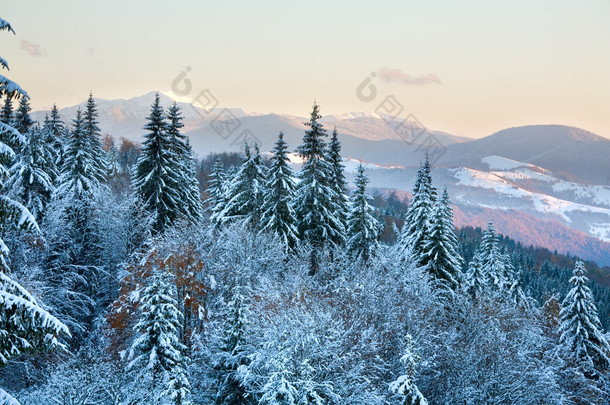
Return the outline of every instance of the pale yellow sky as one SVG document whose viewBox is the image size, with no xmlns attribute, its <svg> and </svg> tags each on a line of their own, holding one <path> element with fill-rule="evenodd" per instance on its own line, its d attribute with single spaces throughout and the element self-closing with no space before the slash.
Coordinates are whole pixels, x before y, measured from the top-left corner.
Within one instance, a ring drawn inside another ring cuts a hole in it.
<svg viewBox="0 0 610 405">
<path fill-rule="evenodd" d="M 73 105 L 85 99 L 91 89 L 100 98 L 132 98 L 154 90 L 169 91 L 174 78 L 189 66 L 188 76 L 193 86 L 186 99 L 208 88 L 225 107 L 239 107 L 252 112 L 307 115 L 314 97 L 321 105 L 324 114 L 374 110 L 384 97 L 392 95 L 427 127 L 459 135 L 481 137 L 507 127 L 531 124 L 561 124 L 577 126 L 610 138 L 610 1 L 427 1 L 314 1 L 295 3 L 283 1 L 244 2 L 174 1 L 124 1 L 85 2 L 77 0 L 57 2 L 17 0 L 4 2 L 1 17 L 13 23 L 17 35 L 1 34 L 2 55 L 12 67 L 8 74 L 30 93 L 35 109 L 48 108 L 54 101 L 61 107 Z M 367 102 L 356 96 L 356 89 L 373 71 L 377 76 L 370 81 L 377 91 L 376 98 Z"/>
</svg>

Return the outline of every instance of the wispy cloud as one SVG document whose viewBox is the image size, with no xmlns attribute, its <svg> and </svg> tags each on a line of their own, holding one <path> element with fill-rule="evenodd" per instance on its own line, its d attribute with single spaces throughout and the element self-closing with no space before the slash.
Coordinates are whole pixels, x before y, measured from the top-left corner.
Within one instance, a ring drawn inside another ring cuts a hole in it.
<svg viewBox="0 0 610 405">
<path fill-rule="evenodd" d="M 20 47 L 21 49 L 26 51 L 31 55 L 37 57 L 41 57 L 46 55 L 46 49 L 42 48 L 40 44 L 32 43 L 22 39 L 21 42 Z"/>
<path fill-rule="evenodd" d="M 396 83 L 407 85 L 416 85 L 439 84 L 441 83 L 441 81 L 436 73 L 430 73 L 425 75 L 421 75 L 413 76 L 407 73 L 400 69 L 391 69 L 386 67 L 382 67 L 378 72 L 380 78 L 386 81 Z"/>
</svg>

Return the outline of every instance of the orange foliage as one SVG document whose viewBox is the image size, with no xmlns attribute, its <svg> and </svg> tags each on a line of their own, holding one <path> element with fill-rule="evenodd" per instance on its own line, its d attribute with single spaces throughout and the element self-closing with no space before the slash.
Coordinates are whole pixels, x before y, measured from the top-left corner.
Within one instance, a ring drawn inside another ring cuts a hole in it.
<svg viewBox="0 0 610 405">
<path fill-rule="evenodd" d="M 152 276 L 154 271 L 165 271 L 173 275 L 173 279 L 176 285 L 178 306 L 183 315 L 182 339 L 184 343 L 191 339 L 193 333 L 202 329 L 203 322 L 207 320 L 207 311 L 205 305 L 205 301 L 209 289 L 202 279 L 204 263 L 192 244 L 184 244 L 179 246 L 163 247 L 155 247 L 148 251 L 142 259 L 130 264 L 126 268 L 127 274 L 122 280 L 118 297 L 114 302 L 107 318 L 110 329 L 111 351 L 117 353 L 121 350 L 125 349 L 132 332 L 132 327 L 136 320 L 138 313 L 140 295 L 147 284 L 148 278 Z"/>
</svg>

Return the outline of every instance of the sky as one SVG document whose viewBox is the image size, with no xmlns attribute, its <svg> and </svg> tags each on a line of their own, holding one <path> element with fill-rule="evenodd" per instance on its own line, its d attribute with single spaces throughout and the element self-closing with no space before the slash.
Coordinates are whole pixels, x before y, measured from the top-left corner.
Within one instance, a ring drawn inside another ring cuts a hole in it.
<svg viewBox="0 0 610 405">
<path fill-rule="evenodd" d="M 570 124 L 610 138 L 610 2 L 604 1 L 359 1 L 266 1 L 126 0 L 84 1 L 4 0 L 1 17 L 12 23 L 17 35 L 0 34 L 1 55 L 12 69 L 6 74 L 29 92 L 34 109 L 48 109 L 54 102 L 61 108 L 80 103 L 92 91 L 95 97 L 110 99 L 136 97 L 152 91 L 172 92 L 183 101 L 193 100 L 206 89 L 222 107 L 240 107 L 249 112 L 278 113 L 307 116 L 315 99 L 321 106 L 322 115 L 376 110 L 415 116 L 426 128 L 474 138 L 484 137 L 504 128 L 532 124 Z M 388 110 L 388 100 L 402 107 Z"/>
</svg>

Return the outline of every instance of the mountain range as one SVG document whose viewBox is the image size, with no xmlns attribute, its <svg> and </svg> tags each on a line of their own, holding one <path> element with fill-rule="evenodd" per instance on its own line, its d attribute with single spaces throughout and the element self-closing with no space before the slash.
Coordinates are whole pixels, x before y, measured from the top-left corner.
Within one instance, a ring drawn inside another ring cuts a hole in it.
<svg viewBox="0 0 610 405">
<path fill-rule="evenodd" d="M 414 119 L 406 132 L 403 123 L 390 117 L 368 112 L 325 116 L 322 120 L 328 130 L 337 128 L 349 178 L 359 162 L 365 162 L 372 187 L 383 193 L 391 189 L 406 192 L 411 190 L 417 168 L 427 151 L 434 162 L 433 179 L 438 187 L 447 187 L 455 205 L 457 225 L 481 226 L 493 219 L 499 230 L 526 244 L 532 244 L 594 260 L 603 265 L 610 265 L 610 140 L 582 129 L 558 125 L 536 125 L 505 129 L 480 139 L 466 138 L 424 128 Z M 189 137 L 194 151 L 202 157 L 210 153 L 242 150 L 244 141 L 257 142 L 263 152 L 271 150 L 279 132 L 283 132 L 290 148 L 295 149 L 301 142 L 307 118 L 289 115 L 248 113 L 239 108 L 219 108 L 208 110 L 185 103 L 178 103 L 182 108 L 186 133 Z M 144 131 L 142 127 L 154 98 L 154 92 L 127 100 L 112 100 L 96 99 L 102 132 L 140 142 Z M 82 104 L 60 109 L 60 116 L 68 123 Z M 161 93 L 161 104 L 168 107 L 173 100 Z M 34 119 L 44 121 L 45 111 L 32 113 Z"/>
</svg>

